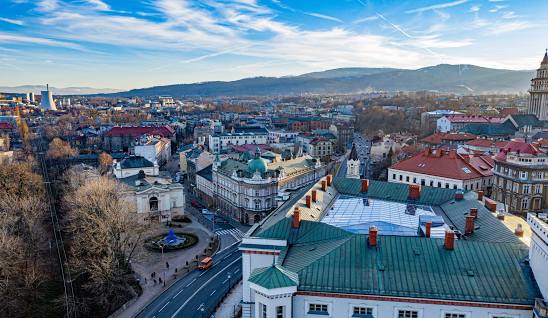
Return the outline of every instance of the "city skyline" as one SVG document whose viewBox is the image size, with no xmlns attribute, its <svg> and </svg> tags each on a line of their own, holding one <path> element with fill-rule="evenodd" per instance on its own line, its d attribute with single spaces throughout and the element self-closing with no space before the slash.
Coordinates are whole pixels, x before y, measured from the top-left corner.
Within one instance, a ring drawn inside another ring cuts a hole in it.
<svg viewBox="0 0 548 318">
<path fill-rule="evenodd" d="M 44 0 L 40 1 L 8 0 L 0 17 L 0 71 L 11 75 L 0 80 L 0 86 L 51 83 L 58 87 L 75 86 L 126 89 L 168 84 L 235 79 L 257 76 L 286 76 L 341 67 L 382 67 L 417 68 L 444 63 L 457 64 L 472 64 L 488 67 L 512 69 L 535 69 L 548 44 L 539 42 L 548 25 L 538 13 L 548 8 L 548 2 L 537 1 L 472 0 L 422 1 L 378 1 L 350 0 L 334 3 L 310 3 L 306 1 L 273 0 L 179 1 L 168 0 L 127 2 L 94 0 L 76 1 Z"/>
</svg>

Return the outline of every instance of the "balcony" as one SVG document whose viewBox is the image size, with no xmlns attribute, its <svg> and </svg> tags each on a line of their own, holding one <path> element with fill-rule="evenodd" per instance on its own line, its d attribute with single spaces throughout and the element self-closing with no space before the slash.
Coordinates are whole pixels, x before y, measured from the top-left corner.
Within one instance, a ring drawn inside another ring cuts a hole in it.
<svg viewBox="0 0 548 318">
<path fill-rule="evenodd" d="M 534 308 L 535 318 L 548 318 L 548 304 L 542 299 L 537 298 L 536 300 L 535 298 L 535 304 Z"/>
</svg>

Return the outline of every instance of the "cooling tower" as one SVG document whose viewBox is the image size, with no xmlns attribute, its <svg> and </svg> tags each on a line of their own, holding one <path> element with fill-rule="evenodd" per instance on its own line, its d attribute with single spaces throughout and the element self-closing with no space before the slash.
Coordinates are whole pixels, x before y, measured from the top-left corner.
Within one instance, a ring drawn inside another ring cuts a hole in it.
<svg viewBox="0 0 548 318">
<path fill-rule="evenodd" d="M 41 104 L 40 102 L 41 107 L 45 110 L 57 110 L 57 108 L 54 102 L 52 93 L 49 89 L 49 85 L 47 83 L 47 90 L 45 91 L 41 91 Z"/>
</svg>

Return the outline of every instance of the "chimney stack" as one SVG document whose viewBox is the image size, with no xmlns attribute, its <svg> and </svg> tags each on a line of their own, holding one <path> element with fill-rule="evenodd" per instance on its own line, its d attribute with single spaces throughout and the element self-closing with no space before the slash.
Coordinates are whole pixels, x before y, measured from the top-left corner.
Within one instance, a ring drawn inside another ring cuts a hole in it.
<svg viewBox="0 0 548 318">
<path fill-rule="evenodd" d="M 431 237 L 431 233 L 432 221 L 429 221 L 425 223 L 425 237 L 429 238 Z"/>
<path fill-rule="evenodd" d="M 327 175 L 326 179 L 327 183 L 327 186 L 331 186 L 332 182 L 332 177 L 331 175 Z"/>
<path fill-rule="evenodd" d="M 300 224 L 300 212 L 298 207 L 295 207 L 293 214 L 292 224 L 292 228 L 296 228 L 295 229 L 299 228 Z"/>
<path fill-rule="evenodd" d="M 312 200 L 313 202 L 317 202 L 317 190 L 312 190 L 311 193 Z"/>
<path fill-rule="evenodd" d="M 473 215 L 468 215 L 467 217 L 466 215 L 465 228 L 465 233 L 463 234 L 468 235 L 473 234 L 474 230 L 474 219 L 475 219 Z"/>
<path fill-rule="evenodd" d="M 369 243 L 369 246 L 373 247 L 377 246 L 377 241 L 378 231 L 376 226 L 371 226 L 369 229 L 369 235 L 368 239 Z"/>
<path fill-rule="evenodd" d="M 327 188 L 326 180 L 322 180 L 321 183 L 321 187 L 322 191 L 323 191 L 325 192 Z"/>
<path fill-rule="evenodd" d="M 445 234 L 444 247 L 447 250 L 454 250 L 454 246 L 455 236 L 454 232 L 451 230 L 446 230 Z"/>
<path fill-rule="evenodd" d="M 307 208 L 311 208 L 311 195 L 306 195 L 306 204 Z"/>
<path fill-rule="evenodd" d="M 470 208 L 469 216 L 470 215 L 474 217 L 474 219 L 477 219 L 478 215 L 478 209 L 476 208 Z"/>
<path fill-rule="evenodd" d="M 413 200 L 419 200 L 420 198 L 420 194 L 421 190 L 419 185 L 412 184 L 410 185 L 409 186 L 408 199 Z"/>
<path fill-rule="evenodd" d="M 483 199 L 484 193 L 485 192 L 481 190 L 479 191 L 478 192 L 477 199 L 480 201 L 484 200 Z"/>
<path fill-rule="evenodd" d="M 367 179 L 362 179 L 361 182 L 361 192 L 368 192 L 369 182 L 369 180 Z"/>
</svg>

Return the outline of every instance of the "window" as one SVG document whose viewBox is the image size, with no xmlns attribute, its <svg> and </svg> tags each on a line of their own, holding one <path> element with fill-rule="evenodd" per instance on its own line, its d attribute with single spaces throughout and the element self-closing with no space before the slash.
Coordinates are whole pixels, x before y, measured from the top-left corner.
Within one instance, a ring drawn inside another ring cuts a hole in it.
<svg viewBox="0 0 548 318">
<path fill-rule="evenodd" d="M 410 179 L 409 176 L 406 176 L 406 182 L 409 182 Z"/>
<path fill-rule="evenodd" d="M 521 204 L 521 208 L 524 209 L 528 209 L 529 205 L 529 199 L 526 197 L 525 196 L 522 200 Z"/>
<path fill-rule="evenodd" d="M 267 306 L 264 304 L 259 303 L 260 309 L 260 318 L 267 318 Z"/>
<path fill-rule="evenodd" d="M 393 180 L 396 180 L 396 174 L 393 174 Z"/>
<path fill-rule="evenodd" d="M 541 194 L 542 192 L 543 185 L 542 184 L 538 184 L 534 186 L 535 188 L 535 194 Z"/>
<path fill-rule="evenodd" d="M 149 207 L 150 211 L 158 211 L 159 207 L 159 202 L 157 197 L 151 197 L 149 200 Z"/>
<path fill-rule="evenodd" d="M 353 313 L 352 317 L 362 317 L 366 315 L 373 315 L 373 308 L 369 307 L 355 306 L 353 308 Z"/>
<path fill-rule="evenodd" d="M 398 310 L 398 314 L 397 318 L 418 318 L 418 311 L 410 310 Z"/>
<path fill-rule="evenodd" d="M 519 174 L 519 178 L 522 179 L 527 179 L 527 177 L 528 173 L 525 171 L 520 171 Z"/>
<path fill-rule="evenodd" d="M 531 186 L 529 184 L 525 184 L 524 186 L 523 184 L 523 193 L 525 194 L 529 194 L 531 189 Z"/>
<path fill-rule="evenodd" d="M 284 306 L 277 306 L 276 309 L 276 318 L 284 318 Z"/>
<path fill-rule="evenodd" d="M 466 314 L 462 313 L 445 313 L 444 318 L 466 318 Z"/>
<path fill-rule="evenodd" d="M 310 305 L 309 303 L 309 310 L 308 314 L 328 314 L 328 305 L 326 304 L 315 304 L 311 303 Z"/>
</svg>

